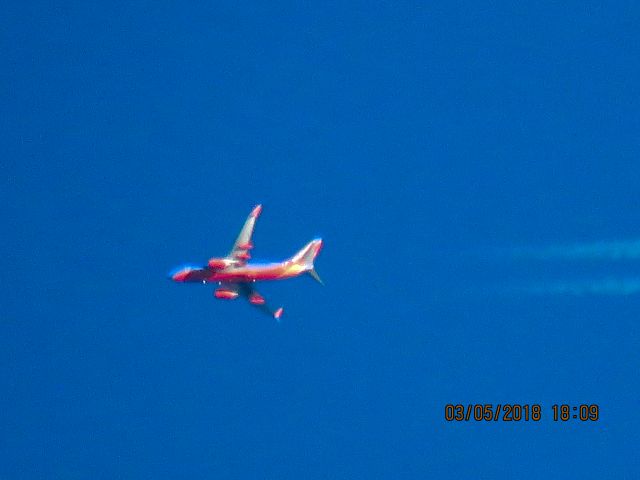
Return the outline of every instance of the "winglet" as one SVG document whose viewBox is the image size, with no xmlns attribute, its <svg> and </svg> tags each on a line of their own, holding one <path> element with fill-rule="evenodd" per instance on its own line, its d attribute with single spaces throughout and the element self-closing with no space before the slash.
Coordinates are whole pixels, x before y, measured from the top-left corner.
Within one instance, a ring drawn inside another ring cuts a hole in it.
<svg viewBox="0 0 640 480">
<path fill-rule="evenodd" d="M 281 316 L 282 316 L 283 311 L 283 307 L 280 307 L 275 311 L 273 315 L 275 319 L 279 321 Z"/>
<path fill-rule="evenodd" d="M 324 286 L 324 284 L 322 280 L 319 276 L 315 269 L 311 269 L 306 272 L 319 283 Z"/>
<path fill-rule="evenodd" d="M 260 214 L 262 209 L 262 205 L 260 204 L 259 204 L 255 206 L 250 215 L 250 217 L 257 218 Z"/>
</svg>

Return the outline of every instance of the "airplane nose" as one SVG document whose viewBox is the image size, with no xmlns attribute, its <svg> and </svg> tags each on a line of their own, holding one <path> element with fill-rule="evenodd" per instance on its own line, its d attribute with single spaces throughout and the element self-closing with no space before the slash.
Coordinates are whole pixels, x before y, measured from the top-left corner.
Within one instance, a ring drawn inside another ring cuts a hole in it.
<svg viewBox="0 0 640 480">
<path fill-rule="evenodd" d="M 182 267 L 173 270 L 167 274 L 167 278 L 173 281 L 178 282 L 184 282 L 190 270 L 189 268 Z"/>
<path fill-rule="evenodd" d="M 172 280 L 176 282 L 183 282 L 185 279 L 188 273 L 188 271 L 184 271 L 183 269 L 183 271 L 176 273 L 173 275 Z"/>
</svg>

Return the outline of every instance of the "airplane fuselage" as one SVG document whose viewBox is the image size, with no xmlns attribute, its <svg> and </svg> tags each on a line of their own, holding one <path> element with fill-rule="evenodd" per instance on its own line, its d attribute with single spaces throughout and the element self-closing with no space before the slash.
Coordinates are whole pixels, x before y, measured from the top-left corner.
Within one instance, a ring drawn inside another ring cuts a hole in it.
<svg viewBox="0 0 640 480">
<path fill-rule="evenodd" d="M 198 282 L 202 283 L 223 282 L 233 282 L 237 283 L 270 280 L 277 280 L 291 278 L 300 275 L 306 271 L 305 267 L 290 261 L 285 261 L 280 263 L 260 264 L 248 264 L 240 266 L 232 266 L 222 269 L 203 270 L 201 275 L 194 275 L 189 267 L 175 273 L 172 277 L 174 281 L 181 282 Z"/>
<path fill-rule="evenodd" d="M 207 281 L 248 282 L 267 280 L 276 280 L 289 278 L 297 276 L 305 271 L 304 267 L 293 263 L 289 261 L 269 264 L 258 264 L 246 265 L 239 267 L 232 267 L 222 270 L 213 272 Z"/>
</svg>

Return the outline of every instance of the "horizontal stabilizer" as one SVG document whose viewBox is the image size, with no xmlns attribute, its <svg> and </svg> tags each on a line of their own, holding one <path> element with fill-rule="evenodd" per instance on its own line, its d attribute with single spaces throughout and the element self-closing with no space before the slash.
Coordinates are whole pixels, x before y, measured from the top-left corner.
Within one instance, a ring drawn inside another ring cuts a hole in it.
<svg viewBox="0 0 640 480">
<path fill-rule="evenodd" d="M 311 269 L 306 272 L 315 280 L 319 283 L 324 286 L 324 282 L 322 280 L 319 276 L 315 269 Z"/>
</svg>

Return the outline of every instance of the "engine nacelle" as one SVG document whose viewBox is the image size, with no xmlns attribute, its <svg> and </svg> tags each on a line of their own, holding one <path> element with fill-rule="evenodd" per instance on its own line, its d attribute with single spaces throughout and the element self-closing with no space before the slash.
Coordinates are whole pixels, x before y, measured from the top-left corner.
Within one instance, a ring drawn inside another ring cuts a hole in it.
<svg viewBox="0 0 640 480">
<path fill-rule="evenodd" d="M 251 304 L 256 305 L 264 305 L 265 303 L 265 299 L 259 294 L 255 292 L 250 295 L 249 300 Z"/>
<path fill-rule="evenodd" d="M 214 291 L 214 296 L 219 299 L 227 299 L 232 300 L 238 297 L 239 293 L 237 291 L 224 288 L 219 288 Z"/>
<path fill-rule="evenodd" d="M 208 265 L 210 269 L 218 270 L 223 269 L 235 263 L 231 260 L 223 258 L 212 258 L 208 261 Z"/>
</svg>

